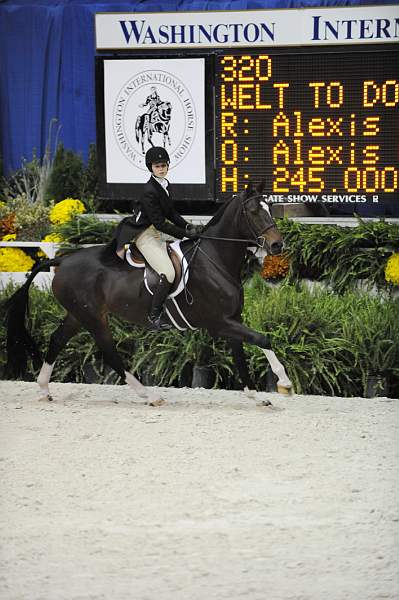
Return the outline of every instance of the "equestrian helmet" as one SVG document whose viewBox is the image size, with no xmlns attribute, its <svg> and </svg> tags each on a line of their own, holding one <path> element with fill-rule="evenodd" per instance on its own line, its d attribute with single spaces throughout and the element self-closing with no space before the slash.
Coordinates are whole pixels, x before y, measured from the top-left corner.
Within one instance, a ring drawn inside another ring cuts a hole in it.
<svg viewBox="0 0 399 600">
<path fill-rule="evenodd" d="M 170 158 L 168 153 L 165 148 L 161 147 L 151 147 L 147 152 L 145 156 L 145 162 L 148 169 L 152 172 L 152 164 L 154 163 L 163 162 L 170 163 Z"/>
</svg>

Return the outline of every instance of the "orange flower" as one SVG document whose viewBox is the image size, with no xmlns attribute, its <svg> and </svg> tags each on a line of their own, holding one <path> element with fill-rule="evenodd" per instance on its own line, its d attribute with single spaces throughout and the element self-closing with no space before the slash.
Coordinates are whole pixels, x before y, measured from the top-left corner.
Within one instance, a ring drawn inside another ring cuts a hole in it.
<svg viewBox="0 0 399 600">
<path fill-rule="evenodd" d="M 261 275 L 264 279 L 279 279 L 283 278 L 288 274 L 289 268 L 289 261 L 287 256 L 283 254 L 284 255 L 271 256 L 267 255 L 264 259 Z"/>
<path fill-rule="evenodd" d="M 9 234 L 15 234 L 16 232 L 15 219 L 15 214 L 11 213 L 10 213 L 3 217 L 3 218 L 0 222 L 0 236 L 2 237 Z"/>
</svg>

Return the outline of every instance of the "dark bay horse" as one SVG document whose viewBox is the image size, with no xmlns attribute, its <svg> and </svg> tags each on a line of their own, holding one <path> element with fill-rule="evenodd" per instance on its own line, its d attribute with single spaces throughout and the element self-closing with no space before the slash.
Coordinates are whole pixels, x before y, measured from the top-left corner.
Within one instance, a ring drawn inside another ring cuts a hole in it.
<svg viewBox="0 0 399 600">
<path fill-rule="evenodd" d="M 127 370 L 117 351 L 107 320 L 108 313 L 112 313 L 136 325 L 146 327 L 151 298 L 143 285 L 143 269 L 135 269 L 115 255 L 115 241 L 105 245 L 86 248 L 43 262 L 33 270 L 23 286 L 8 300 L 7 338 L 8 364 L 13 377 L 25 373 L 29 354 L 39 365 L 40 353 L 25 326 L 29 287 L 37 273 L 48 266 L 57 266 L 52 285 L 54 295 L 67 312 L 66 317 L 52 335 L 38 379 L 42 399 L 50 399 L 49 382 L 56 358 L 68 342 L 82 327 L 88 330 L 103 353 L 105 360 L 138 395 L 147 399 L 149 404 L 156 405 L 163 403 L 162 399 L 146 388 Z M 243 293 L 240 276 L 248 245 L 265 245 L 270 254 L 279 254 L 282 249 L 282 239 L 261 192 L 263 187 L 253 192 L 247 189 L 223 205 L 209 222 L 199 240 L 184 240 L 180 246 L 190 262 L 188 287 L 194 301 L 184 307 L 187 318 L 194 327 L 206 329 L 214 337 L 221 337 L 229 341 L 238 373 L 245 389 L 256 390 L 249 374 L 243 349 L 243 342 L 254 344 L 263 349 L 273 371 L 277 375 L 280 389 L 290 390 L 291 383 L 283 367 L 272 350 L 267 336 L 250 329 L 242 323 Z"/>
</svg>

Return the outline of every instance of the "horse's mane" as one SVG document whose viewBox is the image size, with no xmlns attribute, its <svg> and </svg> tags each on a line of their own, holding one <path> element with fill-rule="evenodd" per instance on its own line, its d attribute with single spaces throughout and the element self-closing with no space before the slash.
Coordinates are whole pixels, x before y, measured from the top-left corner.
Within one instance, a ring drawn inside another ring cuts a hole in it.
<svg viewBox="0 0 399 600">
<path fill-rule="evenodd" d="M 204 229 L 205 232 L 209 227 L 210 227 L 218 223 L 222 217 L 226 209 L 230 204 L 232 201 L 232 199 L 228 200 L 226 200 L 218 209 L 211 219 L 209 220 Z"/>
<path fill-rule="evenodd" d="M 220 207 L 205 227 L 204 230 L 205 231 L 210 227 L 218 223 L 222 217 L 227 207 L 236 199 L 242 201 L 249 196 L 251 196 L 254 192 L 251 181 L 248 186 L 242 191 L 237 195 L 233 196 L 230 200 L 225 201 Z M 265 182 L 263 179 L 256 187 L 256 193 L 260 195 L 265 187 Z"/>
</svg>

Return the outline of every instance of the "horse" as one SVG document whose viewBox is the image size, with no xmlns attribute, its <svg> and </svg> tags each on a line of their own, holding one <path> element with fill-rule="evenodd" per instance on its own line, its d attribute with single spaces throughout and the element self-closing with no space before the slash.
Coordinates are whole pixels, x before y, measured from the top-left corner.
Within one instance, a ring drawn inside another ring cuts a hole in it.
<svg viewBox="0 0 399 600">
<path fill-rule="evenodd" d="M 160 133 L 163 137 L 163 146 L 166 147 L 166 143 L 171 144 L 169 134 L 172 106 L 169 101 L 163 101 L 149 114 L 145 113 L 137 117 L 135 127 L 136 140 L 141 146 L 143 155 L 145 152 L 144 142 L 145 140 L 145 135 L 149 144 L 153 147 L 152 137 L 154 133 Z"/>
<path fill-rule="evenodd" d="M 57 266 L 51 287 L 54 295 L 67 312 L 63 321 L 53 333 L 37 380 L 41 400 L 52 400 L 49 389 L 49 382 L 56 358 L 72 337 L 83 327 L 92 335 L 106 362 L 137 395 L 154 407 L 165 403 L 159 394 L 145 387 L 126 368 L 117 350 L 106 318 L 110 312 L 137 326 L 146 327 L 151 298 L 143 283 L 143 269 L 134 268 L 115 254 L 115 239 L 106 244 L 79 249 L 42 262 L 34 268 L 24 284 L 7 300 L 7 336 L 8 372 L 17 377 L 25 371 L 29 355 L 38 367 L 41 361 L 40 352 L 25 325 L 25 319 L 29 297 L 29 287 L 38 272 L 50 266 Z M 282 365 L 272 350 L 268 336 L 251 329 L 244 324 L 241 315 L 244 303 L 241 276 L 248 246 L 263 246 L 272 255 L 280 254 L 283 247 L 282 237 L 271 214 L 270 207 L 262 197 L 263 183 L 254 191 L 248 187 L 221 206 L 205 227 L 198 239 L 183 240 L 180 245 L 189 265 L 189 278 L 187 284 L 192 302 L 182 299 L 185 315 L 192 328 L 205 328 L 211 336 L 223 338 L 228 341 L 243 389 L 251 398 L 256 398 L 256 387 L 250 376 L 243 348 L 243 342 L 259 346 L 264 352 L 272 370 L 278 377 L 279 391 L 290 393 L 291 383 Z M 266 400 L 263 404 L 272 404 Z"/>
</svg>

